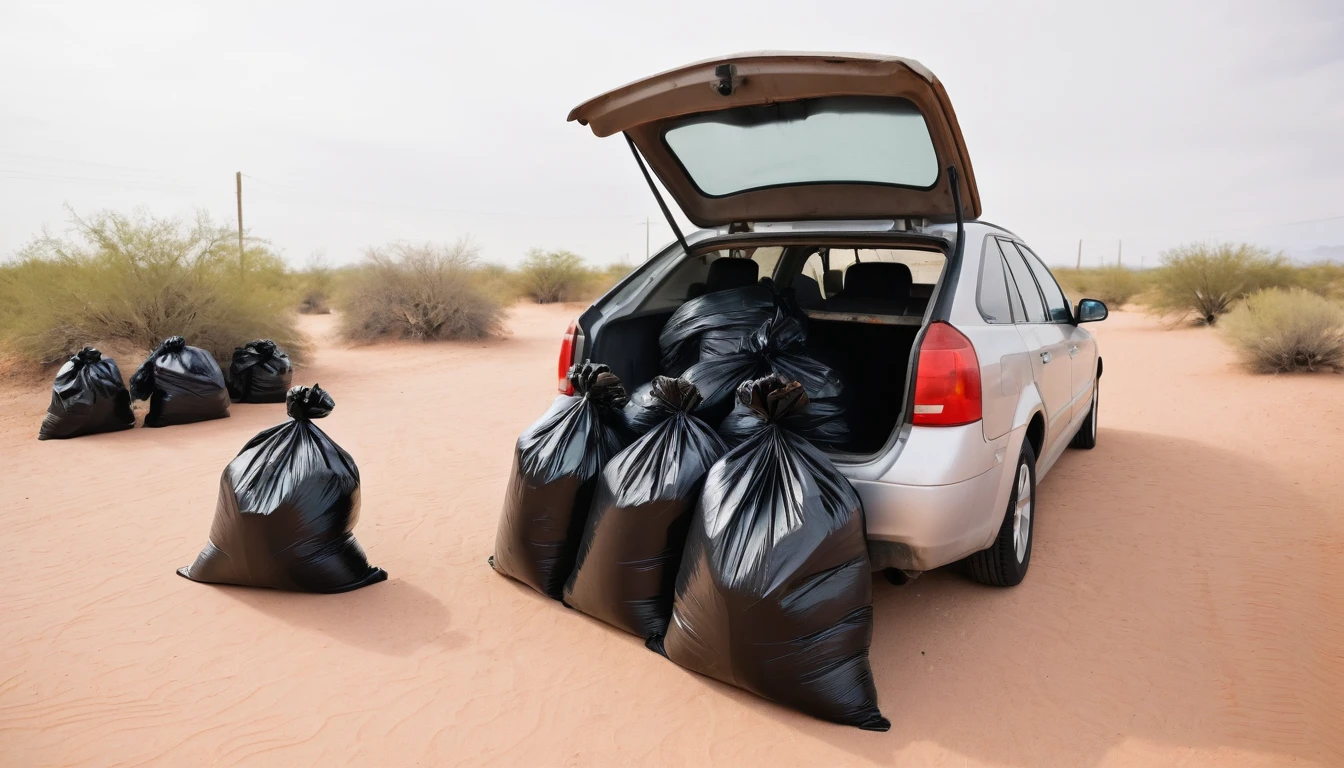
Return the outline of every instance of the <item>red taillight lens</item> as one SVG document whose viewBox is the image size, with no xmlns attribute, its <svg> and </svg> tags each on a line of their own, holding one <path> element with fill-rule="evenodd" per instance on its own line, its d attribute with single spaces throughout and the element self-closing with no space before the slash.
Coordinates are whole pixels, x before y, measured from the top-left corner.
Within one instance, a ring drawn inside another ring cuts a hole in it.
<svg viewBox="0 0 1344 768">
<path fill-rule="evenodd" d="M 574 388 L 568 378 L 568 373 L 574 362 L 574 355 L 576 339 L 578 332 L 578 322 L 576 318 L 570 324 L 562 340 L 558 362 L 558 391 L 564 395 L 574 395 Z"/>
<path fill-rule="evenodd" d="M 920 348 L 917 366 L 912 424 L 919 426 L 956 426 L 972 423 L 982 418 L 982 400 L 980 370 L 976 354 L 969 340 L 953 326 L 943 322 L 935 322 L 929 326 Z"/>
</svg>

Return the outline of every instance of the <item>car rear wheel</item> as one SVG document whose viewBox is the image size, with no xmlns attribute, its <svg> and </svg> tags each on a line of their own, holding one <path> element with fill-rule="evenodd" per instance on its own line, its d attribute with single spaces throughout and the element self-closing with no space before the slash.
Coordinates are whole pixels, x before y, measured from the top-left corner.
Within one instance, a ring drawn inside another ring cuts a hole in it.
<svg viewBox="0 0 1344 768">
<path fill-rule="evenodd" d="M 1095 448 L 1097 436 L 1099 399 L 1099 381 L 1094 383 L 1094 390 L 1090 409 L 1086 419 L 1070 443 L 1070 448 L 1089 449 Z"/>
<path fill-rule="evenodd" d="M 1030 443 L 1024 441 L 1015 471 L 1013 488 L 1003 522 L 994 543 L 987 549 L 973 554 L 966 559 L 968 573 L 975 581 L 992 586 L 1015 586 L 1025 578 L 1030 560 L 1034 525 L 1036 479 L 1035 472 L 1035 455 Z"/>
</svg>

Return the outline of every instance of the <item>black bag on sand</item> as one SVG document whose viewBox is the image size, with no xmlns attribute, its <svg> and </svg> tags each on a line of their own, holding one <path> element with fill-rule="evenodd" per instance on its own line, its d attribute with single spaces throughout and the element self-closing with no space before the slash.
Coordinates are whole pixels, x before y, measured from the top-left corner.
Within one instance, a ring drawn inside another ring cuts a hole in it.
<svg viewBox="0 0 1344 768">
<path fill-rule="evenodd" d="M 124 385 L 119 367 L 112 358 L 104 358 L 94 347 L 85 347 L 61 367 L 54 381 L 50 406 L 39 431 L 39 440 L 72 438 L 83 435 L 134 428 L 135 418 L 131 410 L 129 393 Z"/>
<path fill-rule="evenodd" d="M 669 375 L 680 375 L 692 364 L 707 357 L 732 353 L 740 341 L 782 310 L 790 316 L 802 317 L 792 303 L 775 290 L 772 282 L 766 281 L 748 286 L 720 291 L 686 301 L 671 315 L 659 335 L 662 370 Z"/>
<path fill-rule="evenodd" d="M 490 565 L 498 572 L 522 582 L 555 599 L 560 599 L 573 565 L 598 476 L 609 459 L 628 443 L 621 412 L 627 397 L 619 379 L 607 366 L 586 362 L 568 371 L 575 395 L 557 397 L 546 414 L 520 435 Z"/>
<path fill-rule="evenodd" d="M 230 400 L 221 369 L 208 351 L 186 345 L 183 337 L 175 336 L 164 340 L 135 372 L 130 379 L 130 393 L 134 400 L 150 400 L 150 409 L 144 420 L 144 427 L 163 427 L 227 417 Z"/>
<path fill-rule="evenodd" d="M 801 323 L 781 310 L 742 339 L 731 353 L 719 355 L 707 355 L 685 371 L 684 376 L 696 385 L 704 399 L 696 413 L 712 423 L 722 422 L 732 407 L 734 393 L 743 382 L 772 374 L 800 383 L 810 399 L 829 405 L 838 417 L 841 412 L 839 400 L 843 393 L 842 381 L 831 368 L 806 354 L 804 333 Z"/>
<path fill-rule="evenodd" d="M 217 508 L 207 545 L 190 567 L 177 570 L 178 574 L 193 581 L 320 593 L 346 592 L 386 580 L 386 572 L 369 564 L 352 531 L 360 512 L 360 477 L 354 460 L 311 421 L 328 415 L 335 406 L 330 396 L 318 386 L 292 388 L 286 400 L 290 421 L 257 433 L 223 472 Z"/>
<path fill-rule="evenodd" d="M 652 394 L 663 421 L 613 458 L 600 475 L 573 572 L 565 588 L 564 603 L 616 627 L 646 638 L 665 633 L 671 613 L 673 591 L 692 512 L 707 470 L 727 449 L 710 427 L 690 414 L 700 397 L 690 381 L 659 376 L 653 381 Z"/>
<path fill-rule="evenodd" d="M 293 372 L 288 355 L 271 340 L 256 340 L 234 350 L 226 381 L 232 402 L 261 403 L 273 403 L 284 402 L 291 385 Z"/>
<path fill-rule="evenodd" d="M 861 505 L 855 490 L 822 453 L 783 426 L 793 411 L 808 405 L 801 385 L 772 376 L 742 385 L 738 398 L 749 404 L 759 423 L 757 433 L 729 452 L 709 470 L 692 522 L 677 582 L 672 619 L 665 637 L 648 644 L 682 667 L 739 687 L 821 719 L 885 732 L 891 725 L 879 712 L 868 656 L 872 632 L 871 577 Z"/>
</svg>

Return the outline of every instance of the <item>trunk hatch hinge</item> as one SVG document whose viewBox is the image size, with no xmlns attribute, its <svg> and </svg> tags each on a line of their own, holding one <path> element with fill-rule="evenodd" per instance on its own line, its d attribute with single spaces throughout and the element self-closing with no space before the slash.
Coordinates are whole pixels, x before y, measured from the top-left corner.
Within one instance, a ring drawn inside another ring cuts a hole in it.
<svg viewBox="0 0 1344 768">
<path fill-rule="evenodd" d="M 680 228 L 676 222 L 658 189 L 643 159 L 628 133 L 623 134 L 638 165 L 666 220 L 672 229 L 678 242 L 689 256 L 690 249 Z"/>
</svg>

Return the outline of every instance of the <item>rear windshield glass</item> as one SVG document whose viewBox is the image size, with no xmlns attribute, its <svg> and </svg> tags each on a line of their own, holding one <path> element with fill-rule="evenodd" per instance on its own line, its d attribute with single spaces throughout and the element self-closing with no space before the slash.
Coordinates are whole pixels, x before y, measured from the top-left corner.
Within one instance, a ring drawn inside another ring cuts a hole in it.
<svg viewBox="0 0 1344 768">
<path fill-rule="evenodd" d="M 876 97 L 825 97 L 776 104 L 739 108 L 684 118 L 664 133 L 665 141 L 700 191 L 708 196 L 723 196 L 771 186 L 832 182 L 868 183 L 928 188 L 938 180 L 938 162 L 925 120 L 916 105 L 904 99 Z"/>
</svg>

